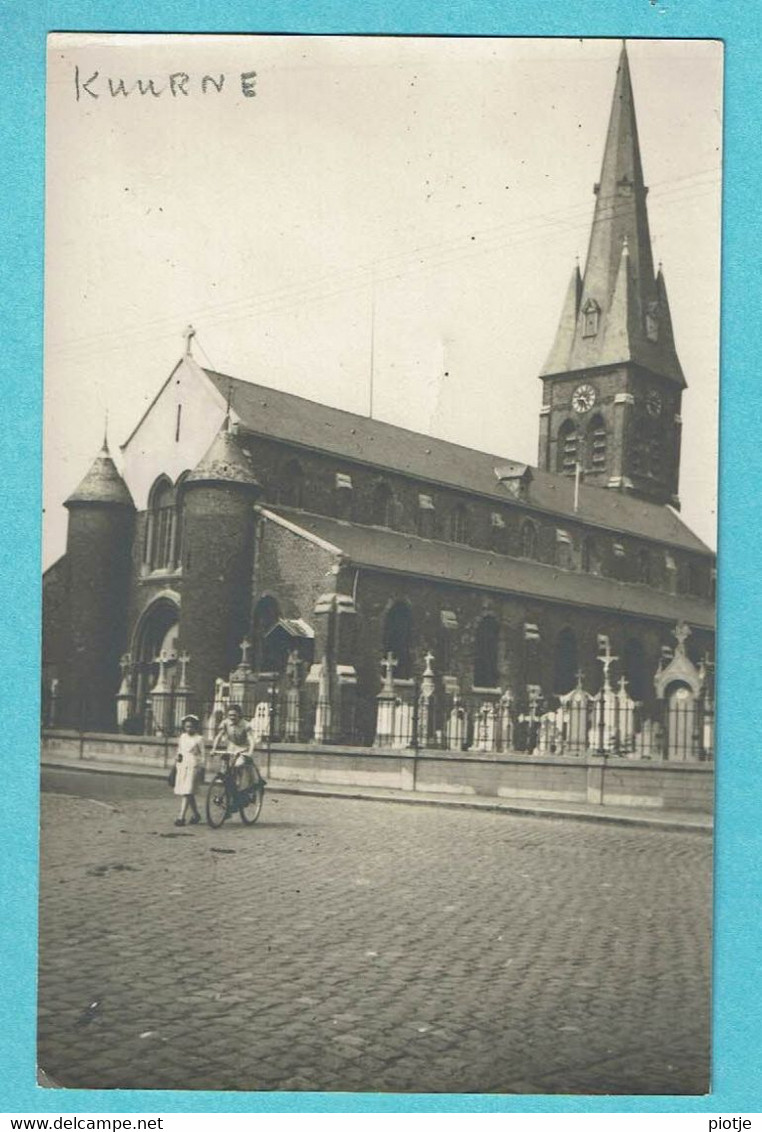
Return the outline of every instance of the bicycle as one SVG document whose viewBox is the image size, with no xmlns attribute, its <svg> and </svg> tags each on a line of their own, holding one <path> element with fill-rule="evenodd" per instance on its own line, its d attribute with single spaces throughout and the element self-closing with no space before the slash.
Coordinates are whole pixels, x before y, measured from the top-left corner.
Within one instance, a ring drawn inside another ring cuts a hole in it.
<svg viewBox="0 0 762 1132">
<path fill-rule="evenodd" d="M 253 825 L 258 819 L 262 810 L 265 782 L 253 761 L 238 766 L 232 765 L 230 755 L 223 753 L 220 757 L 220 768 L 211 780 L 206 798 L 206 816 L 208 825 L 212 828 L 219 828 L 225 820 L 237 811 L 245 825 Z M 243 788 L 239 787 L 239 771 L 252 769 L 256 777 L 254 782 Z"/>
</svg>

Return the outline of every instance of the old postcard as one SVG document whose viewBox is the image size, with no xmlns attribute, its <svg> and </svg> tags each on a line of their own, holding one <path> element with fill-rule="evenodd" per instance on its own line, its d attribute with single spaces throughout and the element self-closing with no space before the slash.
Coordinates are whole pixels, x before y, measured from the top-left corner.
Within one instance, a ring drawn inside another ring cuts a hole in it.
<svg viewBox="0 0 762 1132">
<path fill-rule="evenodd" d="M 709 1091 L 722 48 L 711 41 L 57 34 L 48 43 L 41 917 L 38 1052 L 40 1080 L 65 1087 L 422 1093 L 699 1094 Z"/>
</svg>

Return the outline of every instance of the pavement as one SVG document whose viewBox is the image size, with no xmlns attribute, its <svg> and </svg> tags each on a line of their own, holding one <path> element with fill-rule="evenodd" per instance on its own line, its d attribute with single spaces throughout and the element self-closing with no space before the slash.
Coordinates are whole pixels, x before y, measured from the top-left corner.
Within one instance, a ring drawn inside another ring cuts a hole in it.
<svg viewBox="0 0 762 1132">
<path fill-rule="evenodd" d="M 714 820 L 710 814 L 688 811 L 675 811 L 652 807 L 615 806 L 567 801 L 562 802 L 544 799 L 516 799 L 420 791 L 406 792 L 398 789 L 369 786 L 355 786 L 278 780 L 270 778 L 267 783 L 269 792 L 302 794 L 327 797 L 337 797 L 394 802 L 405 804 L 488 810 L 526 816 L 554 817 L 674 830 L 682 830 L 712 834 Z M 89 772 L 166 779 L 168 770 L 99 759 L 97 763 L 58 756 L 43 758 L 43 766 L 53 769 L 85 770 Z"/>
<path fill-rule="evenodd" d="M 700 832 L 524 816 L 475 807 L 381 804 L 378 799 L 267 792 L 261 821 L 249 829 L 236 817 L 219 829 L 173 826 L 176 799 L 156 781 L 45 771 L 66 793 L 42 795 L 38 1064 L 48 1080 L 66 1087 L 117 1088 L 491 1093 L 674 1094 L 708 1091 L 712 841 Z"/>
</svg>

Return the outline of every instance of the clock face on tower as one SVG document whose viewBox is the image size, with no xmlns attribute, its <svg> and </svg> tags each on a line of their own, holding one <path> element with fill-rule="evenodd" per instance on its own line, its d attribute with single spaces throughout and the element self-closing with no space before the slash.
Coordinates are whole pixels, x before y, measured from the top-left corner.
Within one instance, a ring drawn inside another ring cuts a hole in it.
<svg viewBox="0 0 762 1132">
<path fill-rule="evenodd" d="M 646 407 L 647 411 L 651 416 L 656 417 L 660 415 L 662 408 L 662 402 L 660 394 L 655 390 L 650 390 L 646 396 Z"/>
<path fill-rule="evenodd" d="M 575 389 L 572 395 L 572 406 L 575 412 L 582 414 L 589 411 L 594 406 L 596 399 L 596 392 L 594 387 L 589 384 L 582 384 Z"/>
</svg>

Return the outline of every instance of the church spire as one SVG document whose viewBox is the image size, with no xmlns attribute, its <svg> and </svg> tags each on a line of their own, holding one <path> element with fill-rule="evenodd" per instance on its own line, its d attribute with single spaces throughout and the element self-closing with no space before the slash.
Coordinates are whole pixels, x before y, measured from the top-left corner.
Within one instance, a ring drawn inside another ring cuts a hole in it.
<svg viewBox="0 0 762 1132">
<path fill-rule="evenodd" d="M 572 330 L 569 324 L 568 296 L 554 346 L 543 370 L 543 376 L 632 361 L 683 386 L 685 382 L 672 338 L 671 322 L 664 289 L 655 278 L 646 204 L 647 190 L 644 181 L 627 49 L 623 44 L 620 55 L 599 183 L 594 186 L 596 201 L 576 322 Z"/>
</svg>

